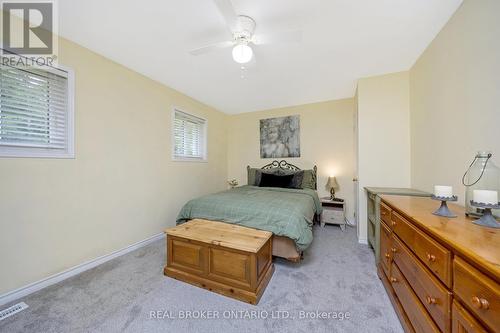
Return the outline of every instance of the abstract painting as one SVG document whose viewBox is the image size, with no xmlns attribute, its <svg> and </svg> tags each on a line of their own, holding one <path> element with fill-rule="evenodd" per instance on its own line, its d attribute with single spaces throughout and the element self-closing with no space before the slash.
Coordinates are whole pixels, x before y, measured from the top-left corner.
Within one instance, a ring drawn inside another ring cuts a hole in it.
<svg viewBox="0 0 500 333">
<path fill-rule="evenodd" d="M 260 148 L 261 158 L 300 157 L 300 116 L 297 115 L 283 117 L 264 119 L 260 120 Z"/>
</svg>

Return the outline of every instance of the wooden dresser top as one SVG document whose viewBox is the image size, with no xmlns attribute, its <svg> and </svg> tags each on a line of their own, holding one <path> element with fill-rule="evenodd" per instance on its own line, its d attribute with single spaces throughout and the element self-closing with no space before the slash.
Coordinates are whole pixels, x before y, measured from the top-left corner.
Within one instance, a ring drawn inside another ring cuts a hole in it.
<svg viewBox="0 0 500 333">
<path fill-rule="evenodd" d="M 447 203 L 450 210 L 459 216 L 456 218 L 446 218 L 433 215 L 432 212 L 439 208 L 440 202 L 424 197 L 414 197 L 391 195 L 381 195 L 382 201 L 393 208 L 419 228 L 423 230 L 449 248 L 455 253 L 460 255 L 488 275 L 500 283 L 500 229 L 489 228 L 476 225 L 472 223 L 475 220 L 466 217 L 464 207 L 454 204 Z"/>
<path fill-rule="evenodd" d="M 272 233 L 268 231 L 258 230 L 237 225 L 200 219 L 193 219 L 193 220 L 165 230 L 165 234 L 206 243 L 213 244 L 243 251 L 257 253 L 264 244 L 272 237 Z"/>
</svg>

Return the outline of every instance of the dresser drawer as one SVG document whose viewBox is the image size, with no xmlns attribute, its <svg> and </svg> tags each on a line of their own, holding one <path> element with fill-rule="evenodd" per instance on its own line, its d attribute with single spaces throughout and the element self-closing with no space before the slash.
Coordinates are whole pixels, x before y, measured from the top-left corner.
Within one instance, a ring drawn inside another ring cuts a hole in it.
<svg viewBox="0 0 500 333">
<path fill-rule="evenodd" d="M 450 331 L 451 294 L 442 284 L 411 252 L 397 237 L 393 235 L 392 242 L 392 252 L 393 260 L 403 274 L 415 293 L 431 316 L 441 331 L 446 332 Z"/>
<path fill-rule="evenodd" d="M 391 275 L 390 280 L 397 297 L 400 302 L 412 325 L 416 332 L 429 333 L 440 333 L 439 329 L 435 324 L 432 319 L 407 282 L 395 263 L 393 262 L 391 266 Z"/>
<path fill-rule="evenodd" d="M 458 257 L 455 257 L 453 266 L 454 276 L 454 292 L 471 311 L 487 325 L 496 332 L 500 332 L 500 285 L 486 276 L 470 265 Z"/>
<path fill-rule="evenodd" d="M 392 212 L 391 217 L 391 223 L 393 230 L 398 236 L 431 271 L 447 286 L 451 289 L 451 252 L 432 239 L 423 232 L 419 230 L 408 221 L 395 212 Z"/>
<path fill-rule="evenodd" d="M 380 219 L 384 222 L 390 227 L 391 225 L 391 208 L 386 205 L 383 203 L 381 203 L 380 206 Z"/>
<path fill-rule="evenodd" d="M 395 293 L 393 288 L 387 277 L 383 271 L 379 262 L 377 269 L 377 274 L 381 280 L 382 283 L 393 306 L 395 311 L 399 318 L 402 326 L 405 333 L 416 333 L 412 326 L 410 321 L 403 308 Z"/>
<path fill-rule="evenodd" d="M 461 306 L 458 302 L 454 301 L 452 311 L 452 333 L 487 333 L 486 329 L 465 309 Z"/>
<path fill-rule="evenodd" d="M 324 207 L 322 212 L 321 215 L 321 221 L 324 223 L 333 223 L 337 224 L 340 223 L 340 224 L 344 223 L 344 214 L 342 210 L 337 210 L 329 209 Z"/>
<path fill-rule="evenodd" d="M 390 275 L 390 268 L 392 256 L 390 251 L 391 245 L 391 232 L 387 226 L 386 227 L 384 223 L 380 223 L 380 262 L 383 270 L 388 278 Z"/>
</svg>

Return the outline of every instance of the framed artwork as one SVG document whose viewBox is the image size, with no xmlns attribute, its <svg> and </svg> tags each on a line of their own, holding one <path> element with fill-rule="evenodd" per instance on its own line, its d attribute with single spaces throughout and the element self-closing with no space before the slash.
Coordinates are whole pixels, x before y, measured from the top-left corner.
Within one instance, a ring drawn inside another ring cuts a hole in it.
<svg viewBox="0 0 500 333">
<path fill-rule="evenodd" d="M 261 158 L 300 157 L 300 115 L 294 115 L 292 116 L 264 119 L 260 120 L 260 152 Z"/>
</svg>

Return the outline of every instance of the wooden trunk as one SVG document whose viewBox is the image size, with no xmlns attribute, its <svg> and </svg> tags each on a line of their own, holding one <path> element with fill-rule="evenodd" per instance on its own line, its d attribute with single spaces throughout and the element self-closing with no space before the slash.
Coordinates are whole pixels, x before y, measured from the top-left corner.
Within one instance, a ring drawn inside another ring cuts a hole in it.
<svg viewBox="0 0 500 333">
<path fill-rule="evenodd" d="M 257 304 L 265 289 L 275 269 L 272 263 L 272 233 L 219 222 L 200 220 L 193 220 L 179 226 L 166 230 L 167 238 L 167 264 L 164 269 L 165 275 L 215 292 L 253 304 Z"/>
</svg>

